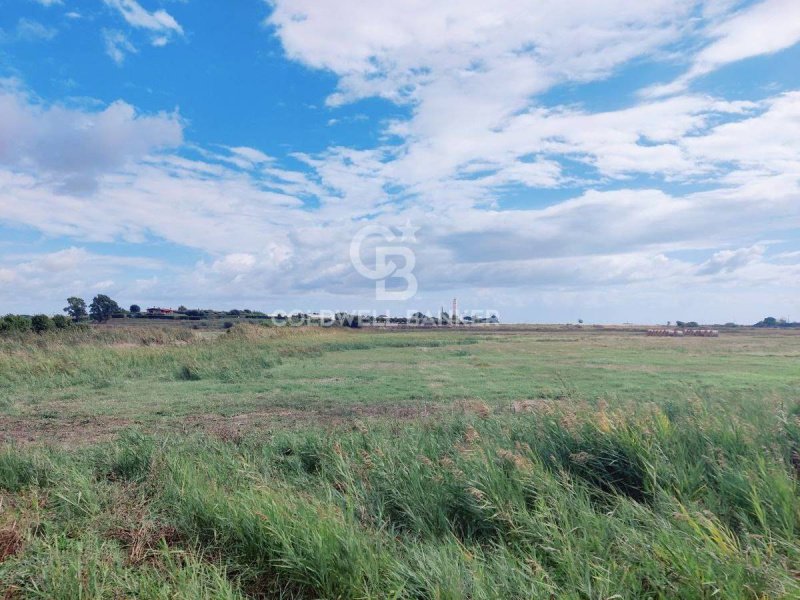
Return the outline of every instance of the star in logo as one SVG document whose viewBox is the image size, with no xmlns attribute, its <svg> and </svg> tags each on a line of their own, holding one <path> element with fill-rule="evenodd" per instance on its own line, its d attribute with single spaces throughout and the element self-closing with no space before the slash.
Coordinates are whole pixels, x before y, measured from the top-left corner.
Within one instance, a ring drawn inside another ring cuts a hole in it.
<svg viewBox="0 0 800 600">
<path fill-rule="evenodd" d="M 416 238 L 415 234 L 420 228 L 412 225 L 408 219 L 403 227 L 398 228 L 400 232 L 402 232 L 401 242 L 412 243 L 416 243 Z"/>
</svg>

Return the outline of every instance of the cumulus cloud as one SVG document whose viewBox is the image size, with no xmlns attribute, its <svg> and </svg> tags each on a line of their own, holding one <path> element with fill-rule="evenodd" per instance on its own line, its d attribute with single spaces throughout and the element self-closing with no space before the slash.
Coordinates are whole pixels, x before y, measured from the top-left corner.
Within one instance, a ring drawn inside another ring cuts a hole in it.
<svg viewBox="0 0 800 600">
<path fill-rule="evenodd" d="M 339 92 L 330 99 L 333 104 L 365 96 L 380 95 L 397 100 L 419 101 L 428 87 L 444 87 L 456 91 L 482 90 L 481 96 L 491 111 L 494 103 L 509 107 L 558 80 L 586 80 L 602 76 L 623 62 L 657 47 L 677 35 L 677 21 L 687 16 L 694 2 L 657 0 L 646 5 L 616 0 L 604 3 L 583 0 L 566 4 L 555 0 L 535 3 L 502 0 L 489 4 L 475 0 L 449 0 L 432 4 L 417 0 L 400 4 L 387 0 L 363 3 L 352 0 L 332 4 L 303 0 L 292 2 L 278 0 L 268 22 L 274 26 L 289 56 L 314 67 L 328 69 L 341 76 Z M 501 91 L 487 84 L 503 81 Z"/>
<path fill-rule="evenodd" d="M 800 139 L 800 91 L 794 91 L 766 100 L 760 104 L 758 113 L 751 118 L 731 121 L 719 125 L 705 135 L 688 137 L 682 142 L 687 151 L 698 160 L 705 159 L 716 162 L 733 162 L 742 166 L 773 173 L 784 173 L 796 176 L 800 173 L 800 156 L 797 151 L 797 144 Z"/>
<path fill-rule="evenodd" d="M 702 275 L 715 275 L 723 273 L 731 273 L 743 267 L 761 259 L 764 253 L 764 247 L 756 245 L 751 247 L 734 250 L 724 250 L 714 253 L 712 257 L 704 263 L 700 265 L 697 272 Z"/>
<path fill-rule="evenodd" d="M 122 101 L 115 102 L 101 110 L 89 110 L 58 105 L 46 105 L 18 89 L 0 89 L 0 165 L 23 171 L 35 172 L 37 179 L 54 182 L 66 191 L 93 190 L 96 177 L 160 149 L 178 146 L 182 141 L 182 127 L 179 117 L 174 114 L 141 115 L 130 105 Z"/>
<path fill-rule="evenodd" d="M 6 173 L 0 181 L 0 211 L 6 220 L 33 226 L 47 233 L 94 241 L 143 241 L 151 235 L 211 256 L 161 288 L 224 298 L 327 293 L 345 298 L 370 295 L 374 284 L 355 273 L 349 262 L 350 241 L 362 225 L 378 215 L 381 223 L 399 228 L 408 220 L 422 227 L 415 250 L 419 285 L 430 294 L 441 290 L 485 288 L 588 289 L 641 284 L 686 286 L 718 274 L 734 275 L 739 282 L 786 281 L 786 270 L 767 268 L 767 256 L 719 249 L 746 239 L 776 237 L 800 227 L 797 176 L 770 173 L 773 163 L 745 162 L 750 169 L 763 169 L 763 176 L 722 183 L 713 190 L 675 195 L 656 189 L 589 190 L 573 198 L 538 209 L 492 210 L 462 203 L 454 214 L 449 203 L 431 202 L 430 195 L 411 195 L 403 205 L 381 202 L 388 164 L 367 151 L 337 150 L 341 160 L 307 158 L 314 171 L 307 173 L 281 168 L 275 160 L 253 148 L 237 147 L 215 153 L 206 149 L 197 160 L 170 154 L 141 158 L 97 177 L 97 190 L 88 196 L 69 195 L 27 173 Z M 731 162 L 725 137 L 730 126 L 759 129 L 765 120 L 786 121 L 792 96 L 779 96 L 762 105 L 734 106 L 691 97 L 676 114 L 689 114 L 685 121 L 649 125 L 648 111 L 638 120 L 631 114 L 601 114 L 596 127 L 605 120 L 607 132 L 628 123 L 634 150 L 636 135 L 671 143 L 691 158 L 713 164 Z M 712 125 L 693 113 L 704 110 L 730 110 L 734 120 Z M 670 257 L 674 253 L 688 250 L 718 253 L 710 259 L 695 263 Z M 310 211 L 300 199 L 306 195 L 321 201 L 320 207 Z M 774 152 L 764 154 L 763 160 L 782 160 L 780 140 Z M 597 154 L 608 141 L 601 136 L 591 147 Z M 562 135 L 560 143 L 576 144 L 580 139 Z M 570 131 L 593 129 L 582 121 Z M 645 160 L 638 170 L 651 169 Z M 758 259 L 762 267 L 750 269 Z"/>
<path fill-rule="evenodd" d="M 398 229 L 408 222 L 420 227 L 414 249 L 420 293 L 414 304 L 453 293 L 484 304 L 498 298 L 512 305 L 520 295 L 551 305 L 577 302 L 580 294 L 599 304 L 645 305 L 642 299 L 679 293 L 706 301 L 722 285 L 756 294 L 772 285 L 797 290 L 800 260 L 784 247 L 763 241 L 785 238 L 800 227 L 800 96 L 794 91 L 751 102 L 683 92 L 666 97 L 619 99 L 612 108 L 550 102 L 544 94 L 558 85 L 597 84 L 631 61 L 660 60 L 662 50 L 695 35 L 705 36 L 693 63 L 711 68 L 791 43 L 788 24 L 772 47 L 756 35 L 736 52 L 724 48 L 767 19 L 764 6 L 787 8 L 773 0 L 736 12 L 737 2 L 658 1 L 637 4 L 622 0 L 530 3 L 505 0 L 490 4 L 472 1 L 428 3 L 276 1 L 269 22 L 291 60 L 336 74 L 338 84 L 327 100 L 333 112 L 341 104 L 378 95 L 402 107 L 373 146 L 332 145 L 319 152 L 294 152 L 287 158 L 233 142 L 211 146 L 183 144 L 180 117 L 165 113 L 143 115 L 122 100 L 98 110 L 42 104 L 18 89 L 0 93 L 0 219 L 71 239 L 70 243 L 161 240 L 195 251 L 196 263 L 163 276 L 163 266 L 142 267 L 131 277 L 95 262 L 84 284 L 108 282 L 109 289 L 172 298 L 203 298 L 225 303 L 233 299 L 306 298 L 308 307 L 325 300 L 330 307 L 374 297 L 374 282 L 359 275 L 350 265 L 350 241 L 360 228 L 373 222 Z M 183 31 L 165 11 L 149 12 L 131 0 L 105 0 L 159 46 Z M 48 263 L 60 264 L 59 273 L 75 273 L 88 258 L 74 251 L 63 256 L 0 263 L 0 281 L 19 283 L 22 272 L 43 273 Z M 125 36 L 114 38 L 108 52 L 119 61 L 135 49 Z M 706 24 L 694 25 L 689 17 L 702 13 Z M 508 196 L 516 196 L 513 210 L 502 204 Z"/>
<path fill-rule="evenodd" d="M 90 295 L 102 291 L 123 292 L 127 287 L 114 284 L 114 277 L 127 278 L 131 272 L 166 269 L 166 265 L 160 261 L 142 257 L 99 254 L 80 247 L 73 246 L 59 251 L 39 254 L 5 255 L 0 259 L 0 284 L 0 303 L 8 309 L 29 312 L 33 307 L 43 311 L 47 305 L 53 310 L 53 303 L 76 294 Z M 42 297 L 51 299 L 46 305 L 41 302 Z"/>
<path fill-rule="evenodd" d="M 445 2 L 415 8 L 386 1 L 337 3 L 336 7 L 310 1 L 287 2 L 276 0 L 270 20 L 289 57 L 316 68 L 331 70 L 339 76 L 338 90 L 328 99 L 333 105 L 370 96 L 381 96 L 411 107 L 411 118 L 394 120 L 385 131 L 402 142 L 365 151 L 334 147 L 322 155 L 307 158 L 324 182 L 346 198 L 375 207 L 386 201 L 385 189 L 400 187 L 405 194 L 423 196 L 458 208 L 492 203 L 499 189 L 515 185 L 531 188 L 555 188 L 580 182 L 564 168 L 563 158 L 580 161 L 597 173 L 583 172 L 584 184 L 596 183 L 605 178 L 626 179 L 637 173 L 672 179 L 706 176 L 718 169 L 717 156 L 700 156 L 700 144 L 691 145 L 689 138 L 707 133 L 709 125 L 748 116 L 759 108 L 749 102 L 732 102 L 690 94 L 607 112 L 590 112 L 575 106 L 541 106 L 536 97 L 559 83 L 602 80 L 627 61 L 653 55 L 685 34 L 696 2 L 610 3 L 587 2 L 530 4 L 509 0 L 497 3 Z M 703 8 L 721 22 L 717 36 L 736 31 L 737 16 L 731 16 L 732 3 L 708 2 Z M 756 22 L 767 8 L 753 15 Z"/>
</svg>

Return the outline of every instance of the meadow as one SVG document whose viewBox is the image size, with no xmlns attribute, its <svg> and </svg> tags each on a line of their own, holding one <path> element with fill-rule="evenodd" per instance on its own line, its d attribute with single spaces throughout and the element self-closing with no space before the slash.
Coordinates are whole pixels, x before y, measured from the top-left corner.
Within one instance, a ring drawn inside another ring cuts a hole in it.
<svg viewBox="0 0 800 600">
<path fill-rule="evenodd" d="M 252 325 L 216 333 L 177 328 L 91 328 L 0 338 L 0 594 L 8 598 L 800 598 L 800 334 L 766 330 L 732 330 L 717 338 L 649 338 L 637 332 L 578 329 L 480 329 L 385 332 L 327 328 L 270 328 Z"/>
</svg>

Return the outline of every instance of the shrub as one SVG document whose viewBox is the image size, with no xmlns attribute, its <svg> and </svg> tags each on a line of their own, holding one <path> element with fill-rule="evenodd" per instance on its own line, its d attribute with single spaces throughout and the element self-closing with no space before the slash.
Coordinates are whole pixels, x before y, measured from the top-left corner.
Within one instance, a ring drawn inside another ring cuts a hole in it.
<svg viewBox="0 0 800 600">
<path fill-rule="evenodd" d="M 31 329 L 35 332 L 40 334 L 46 331 L 53 329 L 54 325 L 52 321 L 48 316 L 43 314 L 39 314 L 32 317 L 31 322 Z"/>
<path fill-rule="evenodd" d="M 57 329 L 65 329 L 70 326 L 71 322 L 68 318 L 63 315 L 55 315 L 52 319 L 53 326 Z"/>
<path fill-rule="evenodd" d="M 0 333 L 21 332 L 26 332 L 31 330 L 31 319 L 25 316 L 8 314 L 0 320 Z"/>
<path fill-rule="evenodd" d="M 185 364 L 181 366 L 178 370 L 177 375 L 177 379 L 185 381 L 198 381 L 202 379 L 202 374 L 199 365 L 192 363 L 194 364 Z"/>
</svg>

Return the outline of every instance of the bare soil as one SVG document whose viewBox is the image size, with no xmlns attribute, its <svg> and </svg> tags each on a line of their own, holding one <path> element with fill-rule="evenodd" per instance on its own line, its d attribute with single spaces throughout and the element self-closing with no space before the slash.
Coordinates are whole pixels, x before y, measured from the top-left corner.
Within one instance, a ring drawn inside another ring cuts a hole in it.
<svg viewBox="0 0 800 600">
<path fill-rule="evenodd" d="M 268 430 L 279 425 L 283 428 L 294 425 L 302 426 L 341 427 L 360 419 L 405 420 L 424 418 L 439 412 L 443 408 L 426 405 L 402 406 L 360 405 L 341 406 L 325 409 L 302 410 L 287 408 L 273 408 L 227 416 L 216 413 L 204 413 L 183 417 L 162 418 L 153 422 L 106 416 L 79 417 L 67 419 L 33 419 L 29 417 L 16 417 L 0 416 L 0 443 L 9 442 L 19 445 L 48 445 L 62 447 L 74 447 L 112 440 L 124 429 L 134 427 L 146 432 L 163 434 L 178 433 L 205 433 L 230 440 L 258 430 Z"/>
</svg>

